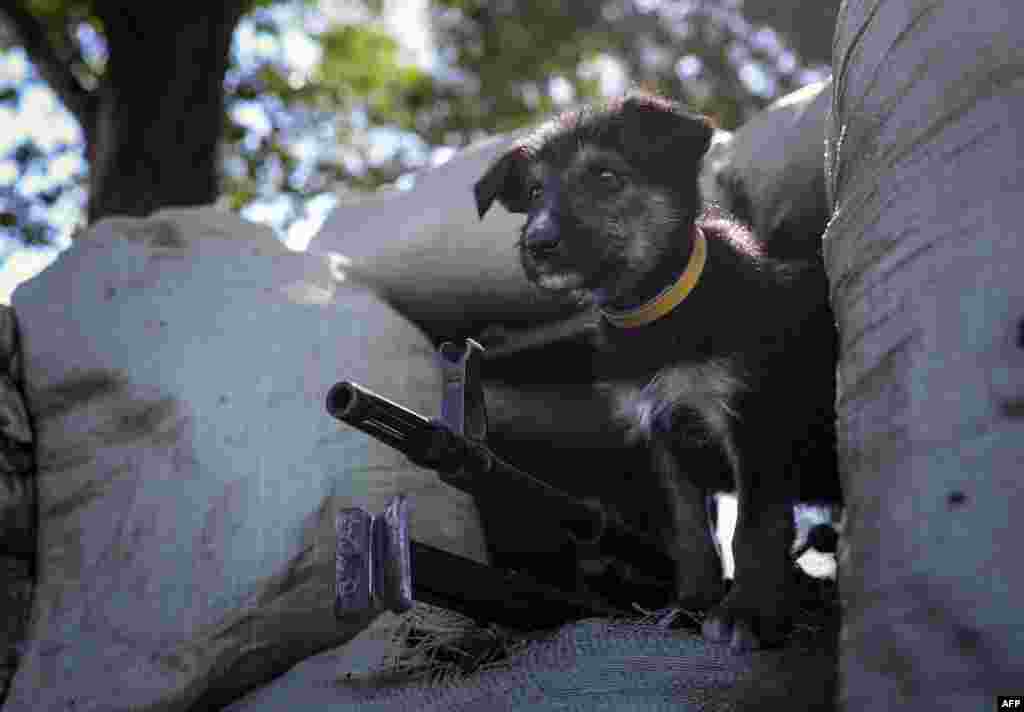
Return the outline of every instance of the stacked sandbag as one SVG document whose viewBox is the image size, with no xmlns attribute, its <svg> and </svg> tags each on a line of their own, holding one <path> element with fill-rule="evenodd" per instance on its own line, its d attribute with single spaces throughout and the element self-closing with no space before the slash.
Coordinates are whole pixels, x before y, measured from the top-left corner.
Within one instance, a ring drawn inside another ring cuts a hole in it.
<svg viewBox="0 0 1024 712">
<path fill-rule="evenodd" d="M 717 140 L 706 155 L 700 178 L 705 199 L 725 209 L 747 224 L 764 240 L 769 254 L 780 259 L 819 259 L 821 251 L 821 240 L 828 218 L 829 210 L 824 181 L 824 136 L 832 92 L 831 79 L 811 84 L 781 98 L 753 117 L 726 140 Z"/>
<path fill-rule="evenodd" d="M 1024 677 L 1024 576 L 1019 546 L 1024 537 L 1024 489 L 1021 484 L 1024 443 L 1024 264 L 1020 199 L 1024 192 L 1022 126 L 1024 122 L 1024 4 L 1017 2 L 849 0 L 842 5 L 835 41 L 835 94 L 829 126 L 827 180 L 835 208 L 824 247 L 841 341 L 839 410 L 840 454 L 848 517 L 839 567 L 845 606 L 841 654 L 843 710 L 995 710 L 997 695 L 1019 694 Z"/>
<path fill-rule="evenodd" d="M 21 326 L 27 400 L 37 428 L 39 523 L 38 585 L 32 627 L 4 712 L 63 709 L 144 710 L 214 709 L 282 673 L 301 659 L 353 639 L 366 625 L 339 625 L 334 618 L 334 515 L 341 506 L 361 506 L 379 512 L 394 493 L 405 492 L 412 498 L 412 537 L 484 562 L 483 539 L 472 500 L 388 448 L 326 416 L 323 396 L 337 380 L 352 379 L 424 413 L 435 413 L 441 389 L 431 347 L 418 331 L 370 292 L 350 285 L 324 259 L 287 251 L 269 231 L 212 209 L 162 211 L 149 219 L 107 219 L 80 237 L 50 268 L 17 289 L 12 300 Z M 384 655 L 395 617 L 385 616 L 349 644 L 369 657 Z"/>
<path fill-rule="evenodd" d="M 352 261 L 350 271 L 436 341 L 477 333 L 493 325 L 534 326 L 578 313 L 576 305 L 536 290 L 523 277 L 515 244 L 523 218 L 497 205 L 484 222 L 478 218 L 471 187 L 517 137 L 506 134 L 472 145 L 438 168 L 421 173 L 411 191 L 387 190 L 371 196 L 345 200 L 335 208 L 309 246 L 309 252 L 337 252 Z M 831 94 L 830 81 L 815 83 L 777 101 L 733 134 L 718 130 L 702 171 L 701 184 L 707 198 L 752 224 L 767 239 L 778 256 L 804 255 L 818 251 L 828 212 L 823 175 L 824 127 Z"/>
<path fill-rule="evenodd" d="M 514 137 L 495 137 L 464 150 L 443 165 L 420 175 L 410 191 L 383 191 L 372 196 L 346 201 L 335 208 L 310 244 L 309 252 L 336 252 L 353 261 L 351 272 L 378 292 L 392 306 L 437 341 L 476 334 L 495 322 L 526 324 L 546 321 L 575 312 L 574 304 L 539 293 L 522 276 L 515 244 L 523 217 L 500 210 L 483 222 L 478 217 L 471 188 L 492 162 L 505 151 Z"/>
<path fill-rule="evenodd" d="M 652 624 L 589 619 L 566 625 L 516 650 L 507 659 L 469 675 L 441 681 L 376 678 L 373 685 L 364 680 L 336 680 L 326 655 L 308 659 L 277 680 L 231 705 L 225 712 L 278 712 L 283 709 L 340 710 L 347 712 L 451 712 L 550 712 L 604 710 L 639 712 L 733 712 L 781 709 L 803 712 L 832 712 L 836 682 L 834 648 L 829 634 L 820 636 L 825 640 L 793 642 L 784 647 L 738 655 L 695 634 Z"/>
<path fill-rule="evenodd" d="M 34 562 L 36 551 L 35 463 L 33 430 L 24 396 L 24 373 L 17 325 L 13 310 L 8 306 L 0 306 L 0 702 L 4 698 L 21 656 L 29 620 L 34 586 Z"/>
</svg>

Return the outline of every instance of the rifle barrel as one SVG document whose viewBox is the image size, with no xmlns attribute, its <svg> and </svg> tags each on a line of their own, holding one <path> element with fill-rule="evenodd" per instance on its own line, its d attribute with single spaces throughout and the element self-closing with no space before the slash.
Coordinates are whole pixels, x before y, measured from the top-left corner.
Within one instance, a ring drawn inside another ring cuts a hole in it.
<svg viewBox="0 0 1024 712">
<path fill-rule="evenodd" d="M 537 516 L 557 523 L 581 541 L 603 540 L 611 553 L 628 560 L 642 551 L 659 563 L 659 570 L 672 571 L 671 561 L 660 552 L 652 551 L 652 542 L 647 535 L 634 530 L 601 506 L 572 496 L 504 461 L 485 446 L 457 434 L 421 415 L 351 381 L 341 381 L 331 388 L 326 399 L 326 410 L 334 417 L 400 451 L 415 464 L 436 470 L 443 481 L 478 498 L 490 497 L 503 502 L 519 502 Z"/>
<path fill-rule="evenodd" d="M 343 381 L 334 385 L 329 391 L 326 398 L 326 409 L 330 415 L 400 451 L 408 457 L 415 457 L 414 444 L 409 440 L 413 433 L 434 427 L 429 419 L 401 405 L 379 395 L 353 382 Z"/>
</svg>

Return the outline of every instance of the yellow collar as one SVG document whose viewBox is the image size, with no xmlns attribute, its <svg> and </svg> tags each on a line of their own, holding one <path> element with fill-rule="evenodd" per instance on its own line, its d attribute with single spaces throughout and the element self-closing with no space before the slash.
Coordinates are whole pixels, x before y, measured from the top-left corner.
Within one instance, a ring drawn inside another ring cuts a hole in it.
<svg viewBox="0 0 1024 712">
<path fill-rule="evenodd" d="M 697 284 L 706 263 L 707 250 L 706 239 L 701 229 L 694 225 L 694 244 L 687 266 L 676 282 L 666 288 L 654 298 L 641 306 L 626 310 L 600 309 L 603 316 L 613 325 L 620 328 L 632 328 L 648 324 L 667 314 L 684 300 Z"/>
</svg>

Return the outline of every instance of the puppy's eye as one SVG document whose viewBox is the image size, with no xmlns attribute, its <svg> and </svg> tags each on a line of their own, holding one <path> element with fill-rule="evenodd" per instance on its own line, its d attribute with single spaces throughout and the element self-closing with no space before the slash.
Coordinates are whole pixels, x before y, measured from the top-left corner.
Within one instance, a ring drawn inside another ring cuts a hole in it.
<svg viewBox="0 0 1024 712">
<path fill-rule="evenodd" d="M 613 171 L 606 169 L 602 169 L 597 176 L 599 182 L 602 187 L 608 190 L 615 190 L 621 187 L 623 181 L 619 175 Z"/>
<path fill-rule="evenodd" d="M 542 189 L 540 185 L 536 184 L 528 188 L 528 199 L 530 203 L 534 202 L 539 199 L 542 193 Z"/>
</svg>

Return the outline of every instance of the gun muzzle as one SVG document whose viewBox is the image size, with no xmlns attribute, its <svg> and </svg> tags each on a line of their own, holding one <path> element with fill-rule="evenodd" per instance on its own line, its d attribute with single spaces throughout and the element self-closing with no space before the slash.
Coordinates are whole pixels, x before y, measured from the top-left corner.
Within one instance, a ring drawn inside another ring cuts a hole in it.
<svg viewBox="0 0 1024 712">
<path fill-rule="evenodd" d="M 414 464 L 436 470 L 444 482 L 476 497 L 489 497 L 504 504 L 518 503 L 533 516 L 557 523 L 581 542 L 596 542 L 599 538 L 611 553 L 626 560 L 638 551 L 651 551 L 651 539 L 633 530 L 596 501 L 578 499 L 522 471 L 493 454 L 485 445 L 453 432 L 448 428 L 350 381 L 342 381 L 331 387 L 326 398 L 326 409 L 330 415 L 401 452 Z M 671 571 L 672 562 L 659 552 L 648 555 L 661 559 L 659 570 Z"/>
<path fill-rule="evenodd" d="M 410 438 L 426 429 L 433 429 L 429 419 L 353 382 L 343 381 L 332 386 L 326 397 L 326 409 L 331 416 L 356 428 L 409 456 L 417 454 L 409 450 L 419 445 L 422 441 L 410 442 Z"/>
</svg>

